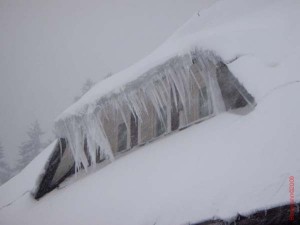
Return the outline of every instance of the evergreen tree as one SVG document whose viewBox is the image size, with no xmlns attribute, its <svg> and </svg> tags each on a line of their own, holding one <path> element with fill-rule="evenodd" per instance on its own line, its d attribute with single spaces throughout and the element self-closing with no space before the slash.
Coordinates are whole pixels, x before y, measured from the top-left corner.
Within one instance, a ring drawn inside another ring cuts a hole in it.
<svg viewBox="0 0 300 225">
<path fill-rule="evenodd" d="M 31 126 L 27 132 L 27 134 L 29 139 L 21 144 L 20 149 L 20 159 L 17 166 L 17 170 L 21 170 L 31 161 L 40 153 L 44 146 L 44 145 L 41 141 L 41 137 L 44 133 L 41 129 L 38 121 L 35 121 Z"/>
<path fill-rule="evenodd" d="M 78 100 L 87 92 L 95 85 L 95 82 L 90 79 L 87 79 L 83 85 L 81 89 L 81 93 L 80 96 L 76 96 L 74 99 L 74 103 L 75 102 Z"/>
<path fill-rule="evenodd" d="M 82 95 L 83 95 L 91 89 L 95 84 L 95 82 L 90 79 L 87 79 L 83 85 L 81 91 L 82 91 Z"/>
<path fill-rule="evenodd" d="M 10 169 L 6 162 L 4 158 L 4 150 L 1 144 L 1 141 L 0 143 L 0 185 L 7 181 L 10 177 Z"/>
<path fill-rule="evenodd" d="M 110 72 L 102 79 L 104 80 L 112 76 L 113 74 L 114 73 Z"/>
</svg>

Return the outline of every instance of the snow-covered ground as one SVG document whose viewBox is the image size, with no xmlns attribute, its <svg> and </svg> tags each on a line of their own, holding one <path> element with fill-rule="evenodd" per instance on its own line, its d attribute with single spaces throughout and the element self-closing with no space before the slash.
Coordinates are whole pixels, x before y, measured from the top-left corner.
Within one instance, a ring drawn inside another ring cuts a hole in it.
<svg viewBox="0 0 300 225">
<path fill-rule="evenodd" d="M 295 186 L 300 186 L 300 140 L 299 136 L 300 130 L 300 77 L 298 67 L 300 60 L 300 13 L 300 2 L 296 0 L 223 0 L 194 16 L 159 48 L 152 54 L 126 70 L 100 83 L 61 116 L 61 119 L 77 113 L 103 95 L 118 88 L 169 57 L 186 52 L 195 47 L 212 50 L 221 56 L 233 73 L 256 99 L 257 107 L 249 114 L 244 116 L 231 113 L 224 113 L 206 121 L 147 145 L 101 169 L 59 190 L 54 190 L 36 202 L 27 191 L 32 188 L 53 146 L 48 148 L 17 176 L 0 188 L 0 224 L 52 224 L 154 225 L 182 224 L 216 217 L 230 218 L 239 213 L 250 213 L 255 210 L 289 203 L 289 176 L 295 176 Z M 295 188 L 295 201 L 300 201 L 300 192 Z"/>
</svg>

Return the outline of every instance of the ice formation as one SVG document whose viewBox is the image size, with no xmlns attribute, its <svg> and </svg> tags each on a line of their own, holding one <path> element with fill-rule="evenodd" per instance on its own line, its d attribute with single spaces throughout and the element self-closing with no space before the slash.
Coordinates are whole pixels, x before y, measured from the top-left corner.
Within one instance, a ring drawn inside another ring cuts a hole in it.
<svg viewBox="0 0 300 225">
<path fill-rule="evenodd" d="M 94 165 L 96 162 L 96 151 L 101 151 L 109 160 L 114 160 L 114 156 L 103 121 L 105 119 L 115 120 L 117 115 L 121 115 L 126 126 L 129 130 L 129 125 L 125 115 L 128 110 L 142 125 L 143 121 L 143 114 L 148 114 L 150 105 L 154 108 L 157 116 L 161 123 L 166 127 L 164 116 L 161 109 L 165 106 L 170 105 L 171 95 L 176 96 L 174 104 L 177 110 L 182 107 L 186 124 L 189 124 L 188 119 L 189 109 L 194 103 L 190 91 L 192 85 L 196 85 L 201 93 L 203 105 L 207 108 L 207 115 L 214 116 L 232 108 L 236 108 L 247 105 L 253 107 L 255 103 L 253 98 L 230 72 L 220 57 L 211 51 L 195 49 L 183 55 L 174 57 L 142 74 L 135 80 L 130 82 L 122 87 L 118 92 L 108 93 L 104 96 L 100 96 L 96 102 L 83 106 L 84 110 L 80 114 L 76 114 L 56 120 L 55 129 L 58 136 L 66 139 L 74 158 L 76 171 L 83 166 L 86 170 L 90 164 Z M 91 157 L 88 159 L 83 150 L 86 142 L 88 152 Z M 191 68 L 192 64 L 200 74 L 197 75 Z M 202 93 L 201 85 L 206 87 L 206 93 Z M 163 133 L 170 133 L 170 130 L 165 129 Z M 239 107 L 234 105 L 239 103 Z"/>
</svg>

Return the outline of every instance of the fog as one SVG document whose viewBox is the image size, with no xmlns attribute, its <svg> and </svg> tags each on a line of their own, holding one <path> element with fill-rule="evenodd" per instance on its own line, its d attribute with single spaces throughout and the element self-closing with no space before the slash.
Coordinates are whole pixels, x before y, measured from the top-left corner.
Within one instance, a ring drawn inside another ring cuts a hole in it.
<svg viewBox="0 0 300 225">
<path fill-rule="evenodd" d="M 31 122 L 37 119 L 46 133 L 44 141 L 52 136 L 52 128 L 54 119 L 73 102 L 74 97 L 80 94 L 81 87 L 87 78 L 99 81 L 110 72 L 114 73 L 127 67 L 147 55 L 157 47 L 181 25 L 200 9 L 207 7 L 216 0 L 100 0 L 43 0 L 0 0 L 0 140 L 5 150 L 6 156 L 12 167 L 18 158 L 18 147 L 26 138 L 26 132 Z"/>
</svg>

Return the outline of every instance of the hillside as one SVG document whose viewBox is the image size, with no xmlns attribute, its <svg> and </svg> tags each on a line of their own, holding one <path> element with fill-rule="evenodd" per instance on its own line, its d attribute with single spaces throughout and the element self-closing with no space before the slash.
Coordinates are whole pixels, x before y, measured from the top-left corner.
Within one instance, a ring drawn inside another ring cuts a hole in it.
<svg viewBox="0 0 300 225">
<path fill-rule="evenodd" d="M 57 120 L 62 120 L 81 113 L 102 95 L 119 91 L 123 85 L 136 78 L 142 73 L 155 66 L 172 56 L 186 52 L 195 47 L 214 51 L 222 58 L 232 72 L 255 98 L 257 103 L 256 107 L 248 116 L 226 112 L 206 121 L 147 145 L 86 176 L 79 175 L 66 182 L 62 188 L 53 191 L 36 202 L 27 191 L 33 188 L 53 145 L 48 148 L 17 176 L 0 188 L 0 224 L 53 224 L 154 225 L 187 224 L 214 218 L 230 219 L 239 214 L 249 214 L 256 210 L 289 204 L 289 176 L 295 176 L 295 186 L 300 185 L 299 148 L 300 106 L 298 102 L 300 95 L 300 76 L 298 71 L 300 28 L 300 2 L 296 0 L 224 0 L 195 15 L 160 47 L 147 57 L 131 67 L 98 84 L 79 101 L 64 112 Z M 295 201 L 300 202 L 300 192 L 295 189 Z"/>
</svg>

